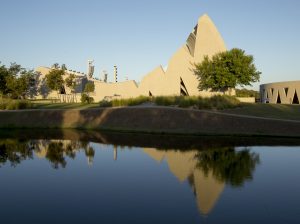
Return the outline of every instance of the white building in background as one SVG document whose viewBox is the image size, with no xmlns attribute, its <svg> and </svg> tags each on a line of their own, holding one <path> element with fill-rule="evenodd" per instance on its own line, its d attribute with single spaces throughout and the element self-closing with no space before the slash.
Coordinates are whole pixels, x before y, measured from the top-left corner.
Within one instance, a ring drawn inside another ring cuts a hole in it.
<svg viewBox="0 0 300 224">
<path fill-rule="evenodd" d="M 170 95 L 211 96 L 217 93 L 206 91 L 199 92 L 198 87 L 199 82 L 193 71 L 195 63 L 200 63 L 207 54 L 210 57 L 217 53 L 226 51 L 226 46 L 220 34 L 211 19 L 206 14 L 205 16 L 200 17 L 197 24 L 188 37 L 186 42 L 177 51 L 170 60 L 165 71 L 161 66 L 159 66 L 145 76 L 143 78 L 139 85 L 135 80 L 127 80 L 123 82 L 118 82 L 118 73 L 117 66 L 114 67 L 114 82 L 107 82 L 107 75 L 102 80 L 98 80 L 93 77 L 94 70 L 93 61 L 88 61 L 88 75 L 76 74 L 79 83 L 78 92 L 79 93 L 84 90 L 84 85 L 88 82 L 94 82 L 95 86 L 95 91 L 92 96 L 96 102 L 106 99 L 119 98 L 131 98 L 141 96 L 168 96 Z M 44 67 L 40 67 L 35 70 L 40 71 L 42 79 L 51 69 Z M 53 97 L 57 93 L 48 92 L 48 94 L 41 94 L 36 98 L 44 98 Z M 71 91 L 66 87 L 66 95 Z M 157 54 L 161 54 L 158 50 Z M 67 75 L 70 73 L 67 70 Z"/>
</svg>

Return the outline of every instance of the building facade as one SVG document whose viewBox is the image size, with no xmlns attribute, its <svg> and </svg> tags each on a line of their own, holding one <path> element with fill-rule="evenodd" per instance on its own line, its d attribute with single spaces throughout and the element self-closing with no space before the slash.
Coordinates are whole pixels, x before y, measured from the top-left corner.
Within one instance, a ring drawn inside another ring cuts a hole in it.
<svg viewBox="0 0 300 224">
<path fill-rule="evenodd" d="M 130 80 L 122 82 L 118 82 L 115 73 L 115 81 L 110 83 L 104 80 L 98 80 L 88 75 L 83 76 L 79 75 L 77 76 L 79 80 L 82 80 L 82 83 L 78 89 L 83 90 L 84 83 L 88 81 L 95 83 L 95 92 L 91 95 L 96 102 L 106 99 L 121 98 L 132 98 L 140 96 L 165 96 L 176 95 L 203 96 L 208 97 L 219 93 L 207 91 L 200 92 L 198 89 L 199 82 L 193 71 L 195 63 L 200 63 L 206 55 L 210 57 L 217 53 L 226 51 L 226 46 L 221 36 L 216 27 L 208 15 L 205 15 L 200 17 L 197 24 L 193 30 L 189 35 L 186 42 L 182 47 L 180 47 L 170 60 L 166 70 L 161 66 L 159 66 L 145 76 L 139 84 L 134 80 Z M 37 69 L 44 77 L 49 72 L 49 68 L 41 67 Z M 37 97 L 39 98 L 45 98 L 45 94 Z M 53 95 L 51 92 L 49 96 Z"/>
<path fill-rule="evenodd" d="M 300 81 L 290 81 L 288 82 L 282 82 L 266 84 L 260 86 L 260 90 L 261 98 L 262 103 L 283 104 L 299 104 L 300 90 Z"/>
</svg>

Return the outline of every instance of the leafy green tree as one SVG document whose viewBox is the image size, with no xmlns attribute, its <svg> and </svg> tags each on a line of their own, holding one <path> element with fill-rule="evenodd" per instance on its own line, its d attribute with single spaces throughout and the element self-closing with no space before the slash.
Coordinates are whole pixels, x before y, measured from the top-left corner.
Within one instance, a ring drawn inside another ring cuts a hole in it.
<svg viewBox="0 0 300 224">
<path fill-rule="evenodd" d="M 75 90 L 77 86 L 76 77 L 74 74 L 70 74 L 68 78 L 66 78 L 65 82 L 66 86 L 70 88 L 72 93 L 75 93 Z"/>
<path fill-rule="evenodd" d="M 1 95 L 5 95 L 10 93 L 10 90 L 7 85 L 8 80 L 10 80 L 16 77 L 20 73 L 22 69 L 20 65 L 18 65 L 15 63 L 11 63 L 10 67 L 8 68 L 7 69 L 5 65 L 1 65 L 0 68 L 0 91 Z"/>
<path fill-rule="evenodd" d="M 6 86 L 7 80 L 6 82 L 8 75 L 9 77 L 9 74 L 8 69 L 4 66 L 6 65 L 1 65 L 1 61 L 0 63 L 0 94 L 3 95 L 7 92 L 7 88 Z"/>
<path fill-rule="evenodd" d="M 65 71 L 60 69 L 52 69 L 46 76 L 46 83 L 49 89 L 54 90 L 52 91 L 57 91 L 57 93 L 61 92 L 64 87 L 64 81 L 63 76 L 65 75 Z"/>
<path fill-rule="evenodd" d="M 12 75 L 7 77 L 7 88 L 10 94 L 11 98 L 25 99 L 26 97 L 29 93 L 32 87 L 33 88 L 35 85 L 35 73 L 33 70 L 27 71 L 28 70 L 23 70 L 19 76 L 14 76 Z"/>
<path fill-rule="evenodd" d="M 68 78 L 67 77 L 65 81 L 67 88 L 68 86 L 71 90 L 71 94 L 72 92 L 73 99 L 72 99 L 74 103 L 74 99 L 76 99 L 75 95 L 75 91 L 77 86 L 76 77 L 74 74 L 70 74 Z"/>
<path fill-rule="evenodd" d="M 30 91 L 35 85 L 35 79 L 36 73 L 32 70 L 27 70 L 23 68 L 19 65 L 15 63 L 11 63 L 10 67 L 8 68 L 7 68 L 3 65 L 0 66 L 0 94 L 9 96 L 12 98 L 26 98 L 26 97 Z"/>
<path fill-rule="evenodd" d="M 91 93 L 95 91 L 95 86 L 93 82 L 89 82 L 85 85 L 84 92 L 87 93 L 89 95 Z"/>
<path fill-rule="evenodd" d="M 237 86 L 248 86 L 255 82 L 259 81 L 261 72 L 257 71 L 256 67 L 254 64 L 254 58 L 250 55 L 246 55 L 244 50 L 235 48 L 229 51 L 216 54 L 210 59 L 207 55 L 204 59 L 200 64 L 196 64 L 194 72 L 197 77 L 198 77 L 199 83 L 198 89 L 201 91 L 205 90 L 220 91 L 225 93 L 228 90 Z"/>
<path fill-rule="evenodd" d="M 85 85 L 84 92 L 81 97 L 81 102 L 84 103 L 92 103 L 94 101 L 93 97 L 90 97 L 90 93 L 94 92 L 95 90 L 95 86 L 93 82 L 89 82 Z"/>
</svg>

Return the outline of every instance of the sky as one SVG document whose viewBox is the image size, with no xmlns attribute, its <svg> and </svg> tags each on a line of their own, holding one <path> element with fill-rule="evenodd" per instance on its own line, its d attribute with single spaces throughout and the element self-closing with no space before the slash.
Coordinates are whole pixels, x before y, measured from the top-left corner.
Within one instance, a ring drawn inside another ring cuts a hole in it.
<svg viewBox="0 0 300 224">
<path fill-rule="evenodd" d="M 16 0 L 0 0 L 0 21 L 1 25 L 0 38 L 0 61 L 6 65 L 15 62 L 28 69 L 33 69 L 39 66 L 50 66 L 55 63 L 66 64 L 69 69 L 83 72 L 87 72 L 87 60 L 91 59 L 95 60 L 95 77 L 100 77 L 100 73 L 104 70 L 108 71 L 110 81 L 113 77 L 113 66 L 117 64 L 119 72 L 118 80 L 133 79 L 138 82 L 148 73 L 160 65 L 166 66 L 171 57 L 184 43 L 201 15 L 207 13 L 215 23 L 225 42 L 228 49 L 239 47 L 254 56 L 256 66 L 262 73 L 260 83 L 254 84 L 252 88 L 258 89 L 260 84 L 274 82 L 300 80 L 300 0 L 294 0 L 141 0 L 28 0 L 24 1 Z"/>
</svg>

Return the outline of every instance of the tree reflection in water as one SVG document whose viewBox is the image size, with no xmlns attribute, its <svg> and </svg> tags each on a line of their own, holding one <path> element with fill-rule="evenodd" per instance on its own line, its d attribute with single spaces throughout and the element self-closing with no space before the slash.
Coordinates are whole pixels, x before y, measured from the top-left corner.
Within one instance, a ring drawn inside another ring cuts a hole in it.
<svg viewBox="0 0 300 224">
<path fill-rule="evenodd" d="M 197 167 L 203 171 L 206 176 L 210 173 L 218 180 L 226 183 L 236 187 L 242 186 L 246 180 L 252 180 L 254 171 L 256 166 L 260 162 L 259 155 L 253 152 L 246 148 L 242 150 L 236 150 L 232 147 L 226 147 L 228 148 L 214 149 L 202 151 L 196 154 L 197 163 Z"/>
<path fill-rule="evenodd" d="M 25 141 L 8 139 L 6 140 L 0 140 L 0 166 L 10 162 L 11 166 L 15 167 L 24 160 L 33 159 L 34 152 L 39 157 L 46 158 L 51 164 L 54 169 L 65 168 L 67 164 L 66 158 L 75 159 L 78 152 L 83 151 L 88 159 L 88 163 L 92 165 L 95 154 L 95 150 L 91 147 L 89 142 L 64 140 L 35 140 Z M 195 154 L 196 169 L 200 170 L 207 176 L 211 173 L 215 179 L 223 183 L 231 184 L 233 186 L 242 186 L 245 181 L 252 179 L 256 165 L 259 164 L 259 155 L 248 150 L 250 149 L 236 150 L 232 147 L 221 148 L 198 151 Z"/>
<path fill-rule="evenodd" d="M 15 167 L 19 164 L 24 160 L 33 159 L 33 152 L 34 146 L 28 141 L 23 141 L 7 139 L 8 140 L 1 140 L 0 143 L 0 167 L 5 164 L 9 161 L 11 165 L 11 166 Z"/>
<path fill-rule="evenodd" d="M 45 157 L 51 164 L 54 169 L 65 168 L 67 164 L 66 157 L 73 159 L 75 159 L 77 153 L 83 150 L 88 159 L 88 163 L 92 164 L 95 153 L 95 151 L 88 142 L 73 141 L 63 140 L 38 140 L 22 141 L 16 140 L 9 139 L 5 140 L 0 140 L 0 167 L 5 164 L 9 162 L 14 168 L 24 160 L 33 159 L 34 152 L 38 157 Z"/>
</svg>

